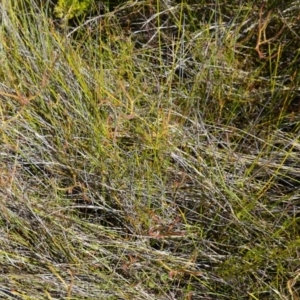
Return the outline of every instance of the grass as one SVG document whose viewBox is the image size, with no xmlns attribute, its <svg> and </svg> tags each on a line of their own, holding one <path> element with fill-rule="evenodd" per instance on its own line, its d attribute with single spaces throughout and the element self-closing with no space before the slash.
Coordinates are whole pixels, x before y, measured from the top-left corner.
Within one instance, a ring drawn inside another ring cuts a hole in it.
<svg viewBox="0 0 300 300">
<path fill-rule="evenodd" d="M 88 18 L 82 25 L 59 24 L 31 1 L 19 1 L 20 7 L 16 9 L 14 0 L 1 2 L 0 59 L 1 136 L 0 167 L 0 250 L 0 295 L 9 299 L 299 299 L 299 207 L 300 163 L 299 122 L 298 26 L 295 2 L 284 8 L 243 4 L 217 2 L 192 4 L 160 1 L 129 2 L 104 15 Z"/>
</svg>

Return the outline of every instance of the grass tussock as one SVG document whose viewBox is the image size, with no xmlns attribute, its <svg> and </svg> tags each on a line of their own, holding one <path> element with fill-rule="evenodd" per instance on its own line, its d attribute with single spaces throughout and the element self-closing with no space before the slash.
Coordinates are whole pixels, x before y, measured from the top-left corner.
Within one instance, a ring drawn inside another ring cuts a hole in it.
<svg viewBox="0 0 300 300">
<path fill-rule="evenodd" d="M 225 2 L 221 0 L 195 4 L 191 1 L 145 1 L 125 3 L 111 12 L 90 17 L 75 26 L 48 18 L 45 7 L 40 7 L 32 1 L 18 1 L 20 5 L 17 10 L 14 1 L 3 1 L 0 5 L 1 17 L 0 42 L 0 170 L 0 296 L 9 299 L 278 299 L 296 299 L 300 298 L 299 271 L 299 195 L 300 177 L 298 35 L 299 28 L 297 2 L 290 2 L 284 7 L 251 3 Z"/>
</svg>

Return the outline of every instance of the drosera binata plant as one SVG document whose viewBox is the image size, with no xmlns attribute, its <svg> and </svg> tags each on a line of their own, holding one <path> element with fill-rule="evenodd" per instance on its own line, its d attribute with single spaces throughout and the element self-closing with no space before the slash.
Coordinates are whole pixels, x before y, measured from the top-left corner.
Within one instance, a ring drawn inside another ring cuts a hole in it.
<svg viewBox="0 0 300 300">
<path fill-rule="evenodd" d="M 298 296 L 299 196 L 299 146 L 297 98 L 298 88 L 296 37 L 299 25 L 297 11 L 292 4 L 286 9 L 258 5 L 252 1 L 244 3 L 217 1 L 130 1 L 99 17 L 92 17 L 77 25 L 69 24 L 70 8 L 66 10 L 64 24 L 59 24 L 32 1 L 21 1 L 26 12 L 13 9 L 15 2 L 7 1 L 1 6 L 5 25 L 1 29 L 0 61 L 4 62 L 0 72 L 1 83 L 0 220 L 0 262 L 4 276 L 0 277 L 2 287 L 25 299 L 225 299 L 285 299 Z M 185 76 L 177 69 L 184 65 Z"/>
</svg>

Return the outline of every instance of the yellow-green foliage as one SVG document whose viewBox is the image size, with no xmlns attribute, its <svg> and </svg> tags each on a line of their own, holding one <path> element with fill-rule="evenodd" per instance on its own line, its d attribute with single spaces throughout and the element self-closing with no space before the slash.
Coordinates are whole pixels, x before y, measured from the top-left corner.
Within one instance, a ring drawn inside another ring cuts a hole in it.
<svg viewBox="0 0 300 300">
<path fill-rule="evenodd" d="M 57 16 L 57 17 L 61 18 L 70 19 L 74 17 L 76 17 L 84 13 L 90 8 L 93 1 L 94 0 L 59 0 L 55 8 L 55 12 Z"/>
</svg>

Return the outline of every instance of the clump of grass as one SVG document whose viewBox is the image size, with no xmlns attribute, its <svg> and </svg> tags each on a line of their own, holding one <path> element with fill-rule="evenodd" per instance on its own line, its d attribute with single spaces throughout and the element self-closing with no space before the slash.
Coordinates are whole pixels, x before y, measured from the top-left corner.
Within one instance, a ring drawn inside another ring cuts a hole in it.
<svg viewBox="0 0 300 300">
<path fill-rule="evenodd" d="M 297 105 L 297 55 L 293 55 L 295 33 L 297 28 L 294 4 L 280 13 L 273 7 L 254 7 L 232 3 L 230 11 L 222 2 L 205 6 L 190 4 L 152 1 L 125 4 L 114 11 L 88 20 L 76 28 L 57 27 L 34 2 L 21 2 L 23 11 L 16 11 L 9 0 L 1 4 L 2 17 L 0 58 L 1 64 L 1 128 L 0 182 L 1 190 L 1 251 L 0 262 L 2 273 L 0 292 L 5 296 L 26 299 L 286 299 L 298 299 L 299 257 L 297 250 L 299 246 L 299 125 Z M 266 43 L 262 39 L 269 35 L 274 38 Z"/>
</svg>

